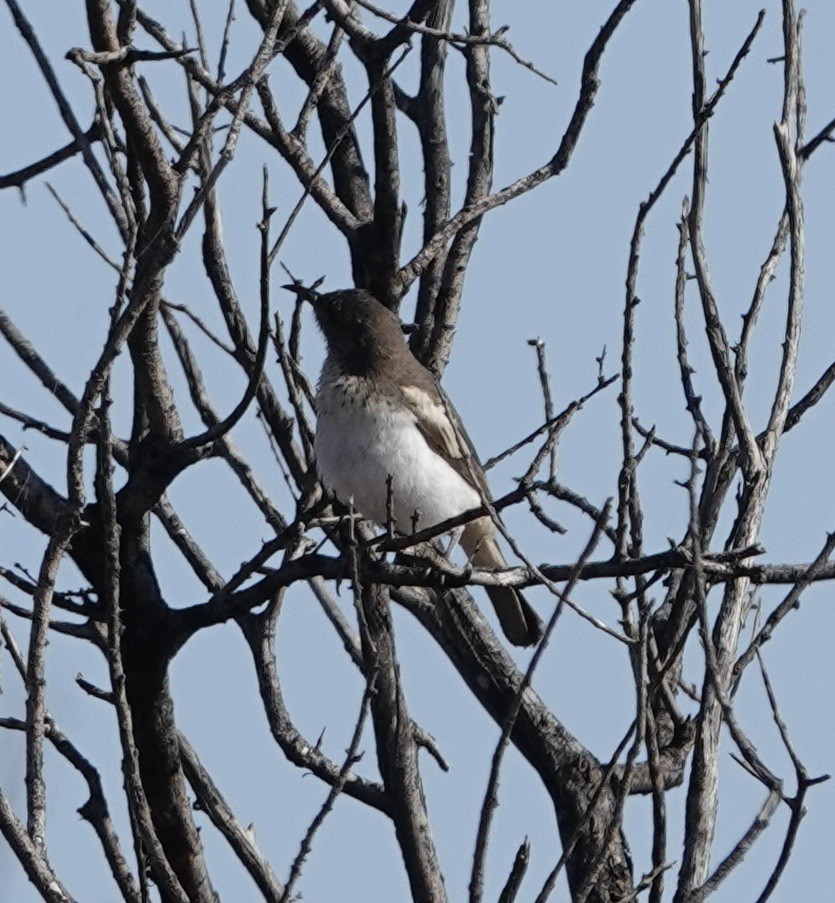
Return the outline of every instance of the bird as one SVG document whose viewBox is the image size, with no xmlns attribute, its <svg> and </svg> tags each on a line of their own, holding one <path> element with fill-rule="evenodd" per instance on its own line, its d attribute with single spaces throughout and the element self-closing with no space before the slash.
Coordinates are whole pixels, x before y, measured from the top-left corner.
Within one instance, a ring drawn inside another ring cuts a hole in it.
<svg viewBox="0 0 835 903">
<path fill-rule="evenodd" d="M 361 516 L 382 526 L 391 518 L 395 529 L 405 535 L 434 526 L 483 504 L 491 498 L 484 470 L 456 412 L 434 375 L 410 352 L 398 316 L 365 289 L 346 289 L 320 294 L 297 284 L 284 286 L 310 302 L 326 344 L 326 355 L 317 389 L 314 451 L 319 479 L 343 504 L 352 505 Z M 542 634 L 542 622 L 519 590 L 510 586 L 485 587 L 505 636 L 514 646 L 534 646 Z M 504 570 L 508 565 L 497 542 L 495 522 L 487 514 L 465 524 L 459 540 L 473 567 Z"/>
</svg>

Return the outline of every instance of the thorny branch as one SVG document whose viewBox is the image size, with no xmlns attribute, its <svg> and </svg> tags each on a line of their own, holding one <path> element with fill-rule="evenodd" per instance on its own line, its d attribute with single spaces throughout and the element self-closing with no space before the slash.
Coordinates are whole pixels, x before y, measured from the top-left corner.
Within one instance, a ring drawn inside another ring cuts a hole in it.
<svg viewBox="0 0 835 903">
<path fill-rule="evenodd" d="M 417 305 L 410 347 L 436 375 L 451 357 L 475 242 L 492 212 L 566 172 L 585 141 L 614 42 L 627 46 L 626 19 L 642 22 L 637 0 L 617 0 L 584 56 L 577 93 L 559 87 L 568 122 L 542 165 L 494 190 L 500 103 L 490 66 L 499 54 L 544 79 L 554 60 L 528 60 L 493 23 L 489 0 L 417 0 L 398 10 L 367 1 L 318 0 L 302 10 L 289 0 L 230 0 L 216 21 L 190 2 L 194 41 L 155 21 L 135 0 L 85 0 L 90 46 L 69 50 L 70 74 L 88 90 L 92 112 L 70 101 L 44 43 L 16 0 L 5 0 L 23 47 L 33 58 L 66 132 L 0 179 L 0 188 L 25 189 L 48 172 L 78 171 L 91 179 L 109 224 L 72 208 L 68 193 L 47 186 L 72 227 L 114 276 L 112 308 L 88 329 L 101 342 L 77 350 L 89 376 L 78 385 L 62 377 L 67 362 L 34 345 L 2 310 L 0 328 L 14 367 L 46 389 L 52 409 L 18 389 L 15 375 L 0 387 L 0 416 L 31 431 L 30 449 L 0 435 L 0 513 L 47 536 L 39 567 L 0 560 L 1 649 L 20 675 L 26 711 L 0 715 L 0 730 L 24 735 L 25 820 L 14 810 L 17 788 L 0 787 L 0 833 L 36 888 L 49 901 L 73 900 L 49 861 L 47 749 L 53 748 L 84 778 L 90 796 L 78 811 L 92 825 L 122 900 L 150 900 L 152 879 L 163 901 L 214 901 L 211 867 L 191 808 L 204 811 L 266 900 L 289 900 L 299 884 L 318 829 L 335 806 L 368 806 L 394 831 L 414 900 L 446 900 L 447 894 L 419 753 L 425 749 L 456 780 L 456 763 L 410 715 L 414 675 L 401 670 L 398 603 L 415 617 L 499 732 L 477 830 L 469 897 L 488 897 L 488 839 L 509 744 L 522 754 L 554 808 L 561 852 L 535 837 L 522 843 L 498 899 L 523 899 L 528 864 L 544 854 L 555 865 L 536 899 L 546 901 L 564 868 L 573 898 L 601 903 L 648 897 L 661 903 L 667 874 L 677 867 L 675 901 L 697 901 L 713 893 L 771 827 L 781 804 L 790 810 L 783 846 L 759 899 L 765 901 L 785 874 L 816 777 L 810 777 L 792 740 L 761 653 L 812 584 L 835 580 L 835 532 L 806 560 L 777 564 L 761 543 L 761 527 L 782 437 L 804 427 L 835 381 L 834 362 L 795 400 L 805 288 L 804 166 L 834 139 L 835 118 L 807 140 L 800 23 L 791 0 L 781 0 L 783 106 L 775 130 L 782 210 L 734 341 L 725 299 L 710 276 L 708 132 L 770 18 L 762 10 L 710 94 L 700 0 L 688 0 L 693 92 L 690 130 L 638 210 L 628 251 L 620 375 L 604 377 L 571 402 L 545 369 L 544 344 L 535 339 L 546 420 L 484 466 L 527 454 L 518 487 L 475 510 L 408 537 L 374 532 L 315 482 L 315 401 L 300 304 L 285 317 L 272 298 L 272 266 L 279 254 L 295 255 L 315 214 L 345 250 L 354 281 L 395 310 L 416 282 Z M 178 727 L 169 675 L 172 662 L 205 628 L 235 621 L 248 645 L 266 725 L 288 766 L 328 788 L 283 882 L 200 758 Z M 567 730 L 531 682 L 552 652 L 555 626 L 571 612 L 614 659 L 624 653 L 636 693 L 610 759 L 603 761 Z M 682 209 L 669 311 L 676 332 L 671 357 L 695 437 L 692 445 L 657 429 L 639 408 L 648 329 L 638 307 L 642 241 L 664 195 L 692 156 L 692 187 Z M 73 649 L 89 644 L 106 662 L 110 686 L 76 682 L 113 712 L 136 864 L 127 864 L 98 770 L 47 712 L 53 633 Z M 307 640 L 321 629 L 363 687 L 347 751 L 310 741 L 281 649 L 303 609 Z M 619 380 L 617 486 L 583 490 L 557 481 L 557 446 L 585 416 L 598 427 L 611 412 L 606 389 Z M 524 587 L 551 608 L 546 636 L 523 671 L 502 647 L 467 590 L 496 585 Z M 736 748 L 735 759 L 767 792 L 746 830 L 721 858 L 714 842 L 723 725 Z M 784 256 L 789 260 L 781 352 L 765 423 L 752 413 L 752 350 Z M 231 521 L 224 489 L 210 494 L 228 545 L 220 556 L 176 484 L 187 474 L 205 482 L 209 466 L 228 473 L 259 536 L 253 547 Z M 657 451 L 687 463 L 687 516 L 667 548 L 647 552 Z M 523 566 L 490 572 L 441 555 L 439 538 L 487 512 Z M 734 707 L 735 693 L 754 662 L 797 787 L 792 796 Z M 259 249 L 242 257 L 237 233 L 224 234 L 222 215 L 253 147 L 263 158 Z M 576 559 L 557 553 L 536 564 L 500 518 L 527 511 L 550 543 L 580 517 L 593 537 Z M 623 815 L 628 796 L 648 795 L 653 857 L 639 880 L 630 859 Z M 159 527 L 200 588 L 167 598 Z M 181 298 L 169 271 L 192 257 L 198 227 L 202 268 L 211 290 Z M 744 619 L 765 606 L 759 587 L 788 587 L 739 652 Z M 254 413 L 275 456 L 266 469 L 247 430 Z M 667 811 L 667 792 L 688 781 L 685 825 Z M 50 469 L 40 453 L 43 439 L 66 449 L 64 474 Z M 711 357 L 705 368 L 694 335 L 695 296 Z M 367 720 L 373 726 L 376 772 L 360 750 Z M 183 92 L 192 121 L 184 129 L 170 85 Z M 695 676 L 686 650 L 700 642 L 704 657 Z M 422 169 L 421 205 L 405 208 Z M 596 498 L 617 498 L 612 524 Z M 703 400 L 707 385 L 718 389 L 721 410 Z M 277 209 L 284 223 L 276 239 L 269 232 Z M 84 583 L 68 588 L 70 560 Z M 683 840 L 682 864 L 667 861 Z M 325 618 L 302 607 L 314 597 Z M 184 411 L 181 384 L 195 410 Z M 610 547 L 591 559 L 601 537 Z"/>
</svg>

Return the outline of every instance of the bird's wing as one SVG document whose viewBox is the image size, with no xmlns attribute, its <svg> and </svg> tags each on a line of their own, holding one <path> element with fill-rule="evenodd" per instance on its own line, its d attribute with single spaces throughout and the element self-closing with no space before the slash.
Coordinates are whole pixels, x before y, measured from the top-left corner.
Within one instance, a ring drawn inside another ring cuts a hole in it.
<svg viewBox="0 0 835 903">
<path fill-rule="evenodd" d="M 490 496 L 487 481 L 474 449 L 452 404 L 435 384 L 430 387 L 406 384 L 401 386 L 402 398 L 415 417 L 416 426 L 431 449 L 448 462 L 459 475 L 489 500 Z"/>
</svg>

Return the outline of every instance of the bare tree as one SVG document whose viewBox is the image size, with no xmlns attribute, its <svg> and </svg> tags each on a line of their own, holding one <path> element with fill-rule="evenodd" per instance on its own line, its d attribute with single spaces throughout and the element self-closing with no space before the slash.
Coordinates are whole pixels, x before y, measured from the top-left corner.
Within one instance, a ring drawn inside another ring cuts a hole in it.
<svg viewBox="0 0 835 903">
<path fill-rule="evenodd" d="M 303 11 L 287 0 L 249 0 L 202 24 L 194 2 L 192 36 L 185 41 L 130 0 L 86 0 L 89 45 L 66 54 L 84 77 L 94 110 L 90 122 L 63 90 L 55 65 L 17 0 L 5 1 L 69 132 L 66 146 L 0 179 L 0 188 L 21 190 L 60 164 L 82 166 L 119 236 L 115 257 L 56 194 L 68 217 L 116 281 L 102 343 L 88 378 L 74 388 L 2 311 L 0 329 L 12 351 L 67 413 L 65 429 L 4 381 L 0 414 L 65 450 L 65 479 L 34 464 L 26 449 L 0 435 L 0 487 L 9 509 L 48 538 L 36 573 L 0 559 L 3 645 L 25 692 L 25 711 L 2 713 L 0 728 L 25 735 L 25 812 L 15 811 L 11 787 L 0 787 L 0 830 L 44 900 L 74 899 L 50 864 L 46 830 L 49 802 L 45 756 L 51 747 L 86 781 L 90 797 L 78 812 L 95 832 L 122 900 L 213 901 L 212 871 L 192 810 L 203 810 L 267 901 L 292 900 L 318 828 L 342 795 L 390 820 L 415 901 L 448 899 L 423 787 L 421 749 L 444 767 L 442 753 L 410 713 L 409 688 L 401 679 L 391 606 L 401 606 L 416 617 L 500 732 L 474 840 L 469 899 L 480 902 L 500 772 L 509 744 L 522 752 L 552 804 L 562 847 L 521 846 L 498 900 L 547 899 L 564 871 L 574 901 L 699 900 L 709 896 L 767 830 L 780 806 L 790 813 L 780 856 L 756 893 L 765 901 L 781 878 L 814 784 L 782 720 L 760 651 L 813 582 L 835 578 L 835 532 L 796 564 L 765 562 L 760 531 L 779 448 L 833 384 L 835 362 L 809 386 L 795 385 L 804 297 L 803 169 L 835 131 L 835 120 L 807 135 L 800 17 L 790 0 L 772 4 L 782 20 L 782 115 L 773 130 L 782 174 L 783 210 L 739 330 L 711 282 L 703 221 L 709 182 L 708 130 L 761 32 L 761 12 L 714 86 L 707 82 L 701 0 L 688 0 L 693 89 L 689 132 L 637 213 L 628 256 L 619 373 L 601 356 L 598 380 L 560 412 L 554 407 L 542 343 L 536 345 L 545 409 L 544 424 L 508 451 L 530 457 L 517 488 L 467 516 L 408 538 L 375 532 L 327 496 L 316 481 L 312 437 L 315 397 L 300 355 L 303 318 L 300 300 L 284 318 L 273 295 L 288 238 L 298 236 L 302 212 L 315 207 L 348 253 L 353 281 L 396 311 L 411 290 L 417 299 L 410 348 L 440 378 L 451 355 L 467 270 L 485 216 L 563 174 L 573 162 L 601 87 L 601 65 L 638 0 L 615 2 L 587 50 L 569 124 L 542 164 L 499 190 L 492 183 L 499 100 L 491 88 L 490 60 L 505 54 L 537 79 L 548 78 L 544 62 L 527 60 L 491 20 L 489 0 L 470 0 L 455 31 L 452 0 L 416 0 L 406 9 L 381 8 L 365 0 L 317 0 Z M 288 764 L 328 787 L 327 798 L 282 879 L 241 823 L 177 721 L 169 674 L 174 658 L 207 627 L 236 623 L 250 651 L 266 721 Z M 636 416 L 633 378 L 640 358 L 637 284 L 644 226 L 674 177 L 687 166 L 693 179 L 680 221 L 674 298 L 679 385 L 690 419 L 690 442 L 665 439 Z M 285 701 L 276 641 L 285 594 L 301 585 L 321 607 L 365 684 L 349 749 L 341 760 L 298 730 Z M 532 689 L 559 617 L 584 617 L 629 655 L 634 681 L 634 715 L 616 750 L 591 750 Z M 109 686 L 78 680 L 81 688 L 114 711 L 125 799 L 107 800 L 97 765 L 84 756 L 85 737 L 66 737 L 48 711 L 48 639 L 53 631 L 96 649 L 107 663 Z M 210 459 L 227 466 L 251 501 L 251 516 L 272 534 L 261 546 L 234 549 L 241 566 L 231 576 L 205 552 L 168 495 L 174 483 Z M 238 290 L 221 226 L 221 186 L 242 141 L 265 152 L 258 243 L 259 322 L 255 325 Z M 596 502 L 558 479 L 557 449 L 572 419 L 594 396 L 617 398 L 621 445 L 617 483 L 596 488 Z M 547 627 L 527 669 L 522 670 L 472 601 L 472 586 L 542 586 Z M 783 343 L 767 417 L 754 416 L 745 393 L 753 337 L 775 269 L 788 258 L 787 292 L 769 301 L 785 311 Z M 648 551 L 639 482 L 662 456 L 677 457 L 686 471 L 687 515 L 669 549 Z M 758 814 L 730 851 L 714 849 L 721 742 L 724 730 L 740 764 L 761 788 Z M 436 538 L 487 510 L 522 564 L 499 573 L 456 565 L 437 552 Z M 573 510 L 587 522 L 585 547 L 574 562 L 534 564 L 498 517 L 520 505 L 545 534 L 562 531 L 555 512 Z M 759 677 L 795 771 L 789 780 L 775 772 L 758 752 L 735 708 L 737 689 L 749 670 Z M 174 262 L 200 255 L 224 337 L 165 289 Z M 232 429 L 256 412 L 288 485 L 282 501 L 271 498 L 249 456 L 230 439 Z M 163 529 L 205 591 L 177 607 L 164 594 L 152 526 Z M 707 341 L 722 402 L 718 414 L 706 411 L 688 351 L 695 303 Z M 650 797 L 651 861 L 632 864 L 624 818 L 626 801 L 635 794 Z M 453 170 L 448 125 L 451 92 L 463 89 L 469 103 L 469 153 L 465 170 Z M 200 370 L 220 353 L 244 376 L 237 400 L 225 411 Z M 423 180 L 417 249 L 408 253 L 403 185 L 422 176 L 403 150 L 417 136 Z M 578 603 L 579 586 L 606 586 L 614 595 L 618 626 L 606 624 Z M 159 72 L 183 85 L 191 122 L 185 129 L 152 88 Z M 530 856 L 550 857 L 554 867 L 541 889 L 524 882 Z M 248 61 L 233 74 L 235 19 L 247 23 Z M 686 781 L 685 824 L 667 816 L 668 793 Z M 275 197 L 275 172 L 297 179 L 298 201 Z M 113 805 L 128 810 L 131 852 L 114 828 Z M 784 597 L 769 609 L 754 603 L 763 586 L 785 586 Z M 85 581 L 77 592 L 58 573 L 71 559 Z M 372 730 L 377 767 L 360 761 L 364 731 Z M 347 610 L 333 592 L 341 582 L 354 589 Z M 121 436 L 113 414 L 128 409 L 131 426 Z M 220 58 L 212 64 L 206 34 L 219 36 Z M 29 625 L 20 647 L 8 615 Z M 130 387 L 113 370 L 123 357 L 129 366 Z M 174 381 L 186 385 L 192 410 L 172 390 Z M 450 53 L 462 55 L 464 68 L 448 67 Z M 281 82 L 267 72 L 282 57 Z"/>
</svg>

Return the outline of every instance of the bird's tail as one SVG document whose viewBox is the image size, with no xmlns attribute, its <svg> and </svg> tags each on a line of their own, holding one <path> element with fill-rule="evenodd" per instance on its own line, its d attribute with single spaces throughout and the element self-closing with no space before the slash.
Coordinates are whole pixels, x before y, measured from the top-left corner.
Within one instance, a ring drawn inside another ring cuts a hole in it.
<svg viewBox="0 0 835 903">
<path fill-rule="evenodd" d="M 511 643 L 518 646 L 531 646 L 537 643 L 542 634 L 542 622 L 520 591 L 512 587 L 493 586 L 485 588 L 492 603 L 504 634 Z M 461 543 L 475 567 L 500 569 L 508 566 L 500 549 L 492 535 L 492 522 L 486 530 L 481 521 L 476 521 L 465 530 L 461 538 Z"/>
</svg>

